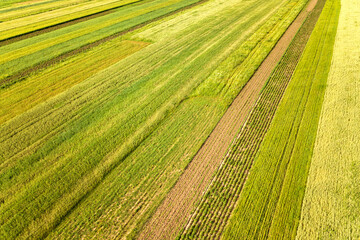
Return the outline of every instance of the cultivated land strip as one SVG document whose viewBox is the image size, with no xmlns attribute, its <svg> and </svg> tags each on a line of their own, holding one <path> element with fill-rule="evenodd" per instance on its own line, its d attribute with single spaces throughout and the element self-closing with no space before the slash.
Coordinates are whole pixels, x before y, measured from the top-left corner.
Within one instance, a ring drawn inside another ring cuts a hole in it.
<svg viewBox="0 0 360 240">
<path fill-rule="evenodd" d="M 215 239 L 219 238 L 236 203 L 243 185 L 247 178 L 248 173 L 252 165 L 252 162 L 269 127 L 278 105 L 288 84 L 305 47 L 308 39 L 316 23 L 325 2 L 324 0 L 320 0 L 315 10 L 313 8 L 317 1 L 313 1 L 309 2 L 308 8 L 302 13 L 288 30 L 292 32 L 283 36 L 293 37 L 292 34 L 297 33 L 286 52 L 271 75 L 257 102 L 245 124 L 236 138 L 207 190 L 195 212 L 192 216 L 180 238 L 181 239 L 189 239 L 193 238 L 200 239 Z M 285 41 L 291 41 L 291 37 Z M 296 32 L 300 26 L 300 30 Z"/>
<path fill-rule="evenodd" d="M 317 23 L 311 35 L 301 58 L 276 112 L 273 120 L 255 159 L 250 173 L 240 194 L 239 200 L 224 232 L 223 239 L 294 239 L 296 235 L 306 183 L 307 176 L 315 140 L 326 84 L 331 63 L 333 46 L 335 39 L 340 4 L 339 0 L 327 0 Z"/>
<path fill-rule="evenodd" d="M 208 186 L 214 173 L 218 167 L 230 144 L 243 124 L 249 112 L 258 98 L 260 92 L 277 63 L 281 58 L 293 38 L 307 16 L 308 12 L 311 11 L 314 5 L 317 1 L 312 0 L 309 4 L 307 9 L 301 12 L 294 22 L 290 26 L 258 70 L 241 91 L 217 125 L 214 130 L 194 158 L 169 194 L 161 205 L 156 211 L 140 236 L 140 239 L 155 239 L 164 238 L 175 235 L 185 223 L 196 203 L 200 198 Z M 181 227 L 174 227 L 177 225 Z"/>
<path fill-rule="evenodd" d="M 360 239 L 360 150 L 359 146 L 360 140 L 360 41 L 360 6 L 357 0 L 342 0 L 338 28 L 334 48 L 334 53 L 326 89 L 313 156 L 311 162 L 302 209 L 302 214 L 296 239 Z"/>
</svg>

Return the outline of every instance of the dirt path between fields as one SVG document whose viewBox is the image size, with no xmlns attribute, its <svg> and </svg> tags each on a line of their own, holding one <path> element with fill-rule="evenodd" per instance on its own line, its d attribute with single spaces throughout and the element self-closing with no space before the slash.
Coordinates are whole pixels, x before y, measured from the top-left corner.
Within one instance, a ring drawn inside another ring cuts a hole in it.
<svg viewBox="0 0 360 240">
<path fill-rule="evenodd" d="M 273 70 L 281 59 L 295 35 L 307 17 L 309 12 L 313 10 L 318 0 L 311 0 L 308 4 L 300 13 L 284 34 L 247 84 L 233 102 L 187 168 L 140 233 L 139 239 L 174 239 L 180 231 L 185 225 L 200 198 L 206 191 L 212 179 L 213 175 L 221 163 L 226 153 L 228 148 L 247 118 L 249 113 L 256 102 L 263 87 Z"/>
</svg>

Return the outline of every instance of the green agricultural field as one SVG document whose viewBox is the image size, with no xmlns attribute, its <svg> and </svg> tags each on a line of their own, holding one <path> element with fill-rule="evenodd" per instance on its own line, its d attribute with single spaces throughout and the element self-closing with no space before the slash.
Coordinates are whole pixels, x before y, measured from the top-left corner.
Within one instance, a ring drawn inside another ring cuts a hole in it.
<svg viewBox="0 0 360 240">
<path fill-rule="evenodd" d="M 356 43 L 359 17 L 356 0 L 26 0 L 0 1 L 0 239 L 300 239 L 349 239 L 359 237 L 360 226 L 357 182 L 360 171 L 356 144 L 359 131 L 357 89 L 359 51 Z"/>
</svg>

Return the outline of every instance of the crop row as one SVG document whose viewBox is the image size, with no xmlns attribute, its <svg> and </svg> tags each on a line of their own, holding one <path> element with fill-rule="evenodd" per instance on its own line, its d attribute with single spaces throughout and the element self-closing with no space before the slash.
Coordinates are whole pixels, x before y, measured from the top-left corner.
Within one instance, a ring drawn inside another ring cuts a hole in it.
<svg viewBox="0 0 360 240">
<path fill-rule="evenodd" d="M 35 74 L 30 75 L 25 80 L 6 88 L 0 88 L 0 124 L 1 124 L 43 102 L 75 85 L 128 56 L 148 45 L 150 43 L 125 40 L 118 38 L 84 52 L 63 61 Z"/>
<path fill-rule="evenodd" d="M 273 120 L 256 156 L 248 178 L 240 194 L 237 205 L 224 232 L 223 239 L 295 239 L 306 183 L 309 165 L 312 154 L 327 79 L 332 57 L 332 51 L 335 38 L 340 6 L 338 0 L 327 0 L 320 16 L 297 67 L 280 103 Z"/>
<path fill-rule="evenodd" d="M 88 216 L 99 210 L 96 221 L 106 224 L 106 218 L 101 221 L 100 215 L 105 215 L 109 209 L 100 204 L 108 204 L 113 201 L 95 201 L 93 207 L 88 205 L 85 211 L 76 210 L 92 191 L 111 173 L 121 165 L 128 156 L 156 130 L 179 105 L 216 67 L 221 60 L 227 57 L 229 47 L 239 46 L 251 33 L 250 29 L 261 24 L 266 18 L 269 7 L 275 7 L 281 0 L 269 1 L 265 6 L 261 0 L 244 3 L 218 1 L 229 6 L 222 12 L 227 13 L 208 16 L 207 24 L 201 21 L 195 22 L 175 38 L 171 38 L 150 45 L 52 98 L 1 125 L 0 130 L 0 157 L 5 160 L 0 164 L 1 191 L 2 203 L 0 209 L 0 234 L 6 238 L 34 238 L 47 236 L 62 221 L 64 216 L 73 212 L 75 215 L 69 215 L 69 219 L 75 218 L 79 223 L 74 225 L 67 221 L 60 228 L 76 228 L 84 225 L 92 234 L 96 233 L 91 226 L 78 215 Z M 125 208 L 131 205 L 129 195 L 134 194 L 139 200 L 147 202 L 152 210 L 159 199 L 158 190 L 148 186 L 147 191 L 126 191 L 137 185 L 157 183 L 157 176 L 141 175 L 132 182 L 133 170 L 131 163 L 123 174 L 126 179 L 122 198 L 125 204 L 121 205 Z M 138 225 L 143 221 L 141 216 L 133 217 L 133 213 L 144 214 L 142 211 L 128 212 L 113 212 L 122 215 L 121 219 L 130 219 L 132 223 L 121 225 L 125 230 L 118 234 L 126 235 L 135 230 L 132 224 Z M 98 190 L 111 195 L 118 191 L 118 185 L 111 188 L 102 188 Z M 206 122 L 207 115 L 205 111 L 200 122 Z M 155 201 L 149 201 L 147 195 L 154 195 Z M 193 114 L 189 112 L 185 119 L 191 120 Z M 170 168 L 165 172 L 169 174 L 175 169 Z M 144 207 L 145 214 L 149 214 L 149 209 Z M 158 159 L 150 159 L 149 165 Z M 184 138 L 194 142 L 194 138 Z M 100 224 L 98 231 L 105 226 Z M 206 14 L 199 9 L 197 13 Z M 166 188 L 160 192 L 166 194 Z M 202 134 L 202 141 L 207 137 Z M 228 8 L 234 5 L 238 8 Z M 185 167 L 183 162 L 180 167 Z M 140 207 L 145 204 L 140 202 Z"/>
<path fill-rule="evenodd" d="M 244 127 L 241 130 L 231 147 L 209 188 L 202 199 L 198 207 L 186 227 L 180 239 L 219 238 L 225 226 L 238 198 L 243 185 L 246 180 L 253 161 L 270 124 L 288 83 L 305 47 L 307 41 L 314 27 L 322 7 L 319 3 L 317 9 L 310 14 L 297 34 L 283 57 L 269 79 L 266 86 L 263 90 L 261 95 Z"/>
</svg>

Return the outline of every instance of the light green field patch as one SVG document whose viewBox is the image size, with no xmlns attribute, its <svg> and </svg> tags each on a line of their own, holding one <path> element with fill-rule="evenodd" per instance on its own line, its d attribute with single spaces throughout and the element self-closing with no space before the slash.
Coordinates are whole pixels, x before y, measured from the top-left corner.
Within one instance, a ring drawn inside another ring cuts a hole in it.
<svg viewBox="0 0 360 240">
<path fill-rule="evenodd" d="M 23 6 L 17 7 L 14 6 L 10 8 L 6 9 L 0 9 L 0 21 L 7 21 L 27 16 L 36 14 L 61 8 L 77 4 L 84 2 L 89 0 L 67 0 L 57 1 L 51 0 L 53 1 L 42 2 L 38 1 L 38 2 L 35 1 L 33 5 L 30 3 L 23 3 Z"/>
<path fill-rule="evenodd" d="M 149 28 L 132 36 L 136 39 L 148 39 L 152 41 L 159 41 L 164 39 L 171 38 L 175 36 L 185 30 L 188 31 L 194 26 L 198 27 L 203 21 L 205 26 L 207 21 L 211 21 L 213 17 L 218 17 L 223 15 L 231 14 L 232 9 L 228 7 L 233 7 L 239 10 L 243 9 L 251 4 L 254 1 L 232 0 L 214 0 L 202 5 L 201 5 L 183 13 L 169 19 L 169 20 L 161 22 L 160 24 L 154 24 Z"/>
<path fill-rule="evenodd" d="M 326 90 L 313 156 L 310 169 L 299 228 L 297 234 L 297 239 L 360 239 L 360 126 L 359 122 L 360 116 L 360 8 L 358 0 L 341 0 L 341 8 L 338 31 L 335 43 L 334 54 Z"/>
</svg>

